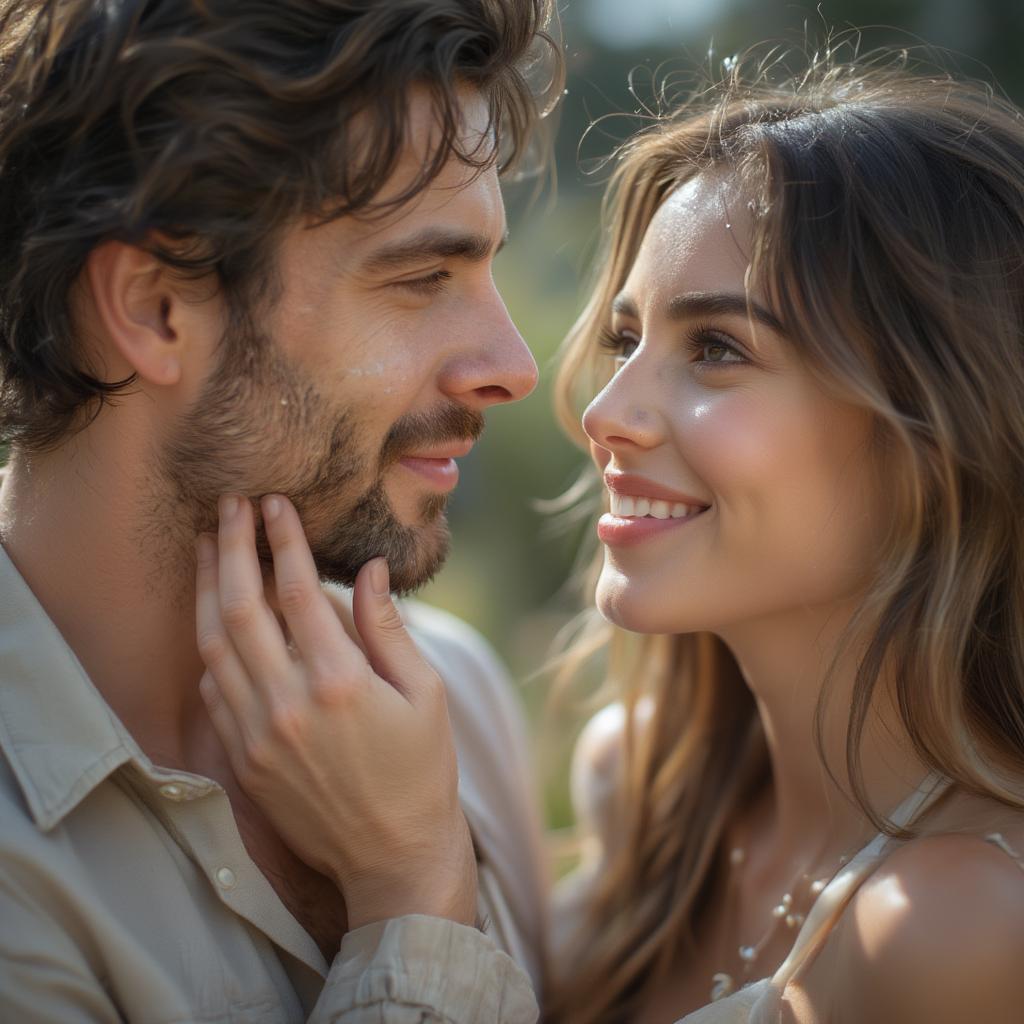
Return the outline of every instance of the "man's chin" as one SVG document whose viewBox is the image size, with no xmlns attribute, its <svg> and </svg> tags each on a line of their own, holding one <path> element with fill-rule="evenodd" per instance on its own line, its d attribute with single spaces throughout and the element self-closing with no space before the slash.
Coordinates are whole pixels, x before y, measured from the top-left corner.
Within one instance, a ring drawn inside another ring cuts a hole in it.
<svg viewBox="0 0 1024 1024">
<path fill-rule="evenodd" d="M 429 525 L 413 529 L 404 526 L 400 531 L 384 533 L 374 538 L 362 538 L 354 545 L 345 545 L 343 549 L 324 550 L 324 546 L 314 546 L 313 555 L 320 577 L 325 581 L 348 587 L 353 586 L 359 571 L 366 562 L 377 557 L 384 557 L 388 563 L 391 591 L 401 596 L 412 593 L 430 581 L 444 564 L 450 548 L 450 536 L 446 521 L 442 515 Z"/>
<path fill-rule="evenodd" d="M 449 494 L 435 494 L 420 497 L 414 504 L 403 506 L 397 505 L 388 499 L 387 509 L 394 525 L 400 530 L 415 532 L 429 529 L 445 516 L 449 500 Z"/>
<path fill-rule="evenodd" d="M 402 566 L 389 564 L 391 591 L 400 596 L 410 595 L 431 581 L 447 560 L 451 541 L 446 527 L 440 540 L 434 545 L 432 550 L 422 552 L 418 564 Z"/>
</svg>

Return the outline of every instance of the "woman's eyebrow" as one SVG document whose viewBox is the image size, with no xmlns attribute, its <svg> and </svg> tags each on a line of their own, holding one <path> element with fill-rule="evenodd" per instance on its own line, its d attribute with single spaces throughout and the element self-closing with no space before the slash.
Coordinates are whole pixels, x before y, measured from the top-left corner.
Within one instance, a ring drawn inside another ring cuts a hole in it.
<svg viewBox="0 0 1024 1024">
<path fill-rule="evenodd" d="M 613 313 L 635 319 L 639 319 L 639 312 L 635 303 L 627 296 L 623 294 L 618 294 L 613 301 L 611 308 Z"/>
<path fill-rule="evenodd" d="M 667 304 L 666 313 L 669 320 L 680 320 L 703 316 L 733 316 L 750 317 L 777 333 L 784 333 L 779 319 L 763 306 L 741 294 L 710 292 L 688 292 L 673 297 Z M 640 319 L 637 304 L 627 295 L 620 294 L 612 301 L 612 312 L 635 319 Z"/>
<path fill-rule="evenodd" d="M 667 308 L 668 319 L 678 320 L 700 316 L 737 316 L 752 318 L 770 329 L 779 333 L 783 333 L 782 325 L 775 315 L 746 295 L 727 293 L 699 292 L 691 292 L 677 295 L 669 301 Z"/>
</svg>

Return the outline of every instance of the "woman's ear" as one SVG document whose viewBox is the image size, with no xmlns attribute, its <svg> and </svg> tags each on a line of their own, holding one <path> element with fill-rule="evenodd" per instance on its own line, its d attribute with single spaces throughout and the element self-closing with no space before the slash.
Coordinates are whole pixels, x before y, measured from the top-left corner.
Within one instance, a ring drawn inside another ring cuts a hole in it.
<svg viewBox="0 0 1024 1024">
<path fill-rule="evenodd" d="M 182 313 L 182 296 L 163 263 L 144 249 L 112 240 L 96 247 L 87 258 L 86 272 L 98 321 L 114 349 L 140 379 L 158 386 L 173 386 L 181 380 L 183 357 L 183 339 L 178 328 Z"/>
</svg>

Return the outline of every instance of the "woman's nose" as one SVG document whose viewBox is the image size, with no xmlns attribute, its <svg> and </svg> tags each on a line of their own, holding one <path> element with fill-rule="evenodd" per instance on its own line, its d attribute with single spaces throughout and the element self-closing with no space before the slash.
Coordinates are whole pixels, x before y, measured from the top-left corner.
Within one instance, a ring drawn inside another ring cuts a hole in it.
<svg viewBox="0 0 1024 1024">
<path fill-rule="evenodd" d="M 662 439 L 661 417 L 656 413 L 653 390 L 630 363 L 626 363 L 592 401 L 583 414 L 582 426 L 589 438 L 599 446 L 612 451 L 655 447 Z"/>
</svg>

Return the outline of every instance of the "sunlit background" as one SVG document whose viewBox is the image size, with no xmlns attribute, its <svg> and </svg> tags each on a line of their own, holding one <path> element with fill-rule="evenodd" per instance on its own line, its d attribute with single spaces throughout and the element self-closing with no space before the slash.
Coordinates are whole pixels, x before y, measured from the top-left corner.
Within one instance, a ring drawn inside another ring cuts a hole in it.
<svg viewBox="0 0 1024 1024">
<path fill-rule="evenodd" d="M 587 171 L 639 122 L 618 118 L 605 122 L 580 145 L 587 127 L 607 113 L 634 113 L 640 104 L 628 87 L 631 76 L 641 94 L 658 70 L 684 73 L 720 67 L 722 60 L 763 40 L 777 40 L 812 52 L 832 34 L 862 28 L 862 50 L 889 43 L 911 48 L 927 43 L 946 51 L 945 64 L 993 82 L 1018 102 L 1024 101 L 1024 4 L 1019 0 L 852 0 L 816 5 L 759 0 L 570 0 L 561 4 L 562 35 L 568 62 L 567 91 L 558 114 L 556 148 L 557 192 L 532 199 L 530 187 L 512 186 L 505 192 L 512 238 L 497 262 L 496 280 L 541 369 L 541 384 L 527 401 L 492 411 L 483 440 L 463 465 L 463 476 L 450 511 L 455 545 L 449 563 L 422 596 L 474 624 L 496 648 L 512 671 L 546 755 L 540 758 L 548 827 L 562 829 L 571 822 L 565 783 L 565 755 L 573 735 L 564 717 L 544 727 L 547 680 L 535 677 L 559 629 L 577 609 L 566 585 L 581 542 L 593 536 L 593 524 L 556 536 L 535 502 L 557 496 L 575 480 L 583 457 L 561 434 L 552 414 L 551 386 L 556 349 L 585 299 L 591 261 L 598 238 L 598 209 L 604 177 Z"/>
</svg>

